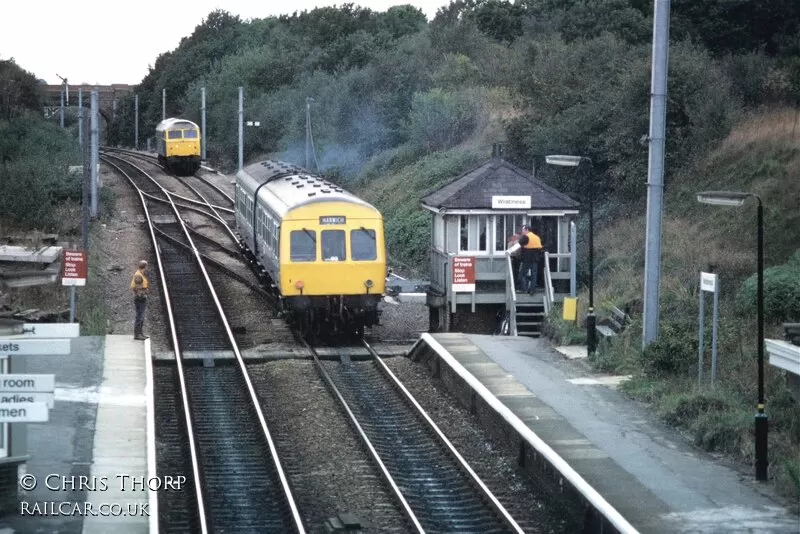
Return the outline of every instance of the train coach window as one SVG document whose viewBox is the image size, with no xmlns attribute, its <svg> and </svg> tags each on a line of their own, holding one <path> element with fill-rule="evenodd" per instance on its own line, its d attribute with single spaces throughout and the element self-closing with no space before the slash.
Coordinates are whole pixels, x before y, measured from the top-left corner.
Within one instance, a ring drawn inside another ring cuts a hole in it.
<svg viewBox="0 0 800 534">
<path fill-rule="evenodd" d="M 377 259 L 377 252 L 375 230 L 370 230 L 362 228 L 360 229 L 351 231 L 351 253 L 353 261 L 373 261 Z"/>
<path fill-rule="evenodd" d="M 345 232 L 344 230 L 325 230 L 321 232 L 322 240 L 322 245 L 323 261 L 343 261 L 346 259 Z"/>
<path fill-rule="evenodd" d="M 307 230 L 293 230 L 290 234 L 290 260 L 296 262 L 311 262 L 316 261 L 316 232 L 312 230 Z"/>
<path fill-rule="evenodd" d="M 169 140 L 170 139 L 181 139 L 182 135 L 180 130 L 171 130 L 167 132 Z"/>
<path fill-rule="evenodd" d="M 183 133 L 183 137 L 187 139 L 196 139 L 198 136 L 198 131 L 196 130 L 184 130 Z"/>
</svg>

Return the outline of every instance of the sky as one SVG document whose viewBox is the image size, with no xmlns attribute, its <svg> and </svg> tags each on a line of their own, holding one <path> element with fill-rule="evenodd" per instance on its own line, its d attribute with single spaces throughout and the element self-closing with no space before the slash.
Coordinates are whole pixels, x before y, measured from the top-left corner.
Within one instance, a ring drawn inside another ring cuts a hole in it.
<svg viewBox="0 0 800 534">
<path fill-rule="evenodd" d="M 129 2 L 89 0 L 58 2 L 54 0 L 16 0 L 2 2 L 0 9 L 0 59 L 7 60 L 13 58 L 17 65 L 50 84 L 60 84 L 62 76 L 71 85 L 80 83 L 103 85 L 115 83 L 135 85 L 141 82 L 160 54 L 176 49 L 182 38 L 190 36 L 196 27 L 215 9 L 222 9 L 245 20 L 293 13 L 325 6 L 342 5 L 348 1 L 298 0 L 287 2 L 248 0 L 200 0 L 182 1 L 160 0 L 134 0 Z M 381 13 L 394 5 L 410 4 L 421 9 L 430 21 L 438 9 L 449 4 L 449 0 L 351 0 L 353 4 Z"/>
</svg>

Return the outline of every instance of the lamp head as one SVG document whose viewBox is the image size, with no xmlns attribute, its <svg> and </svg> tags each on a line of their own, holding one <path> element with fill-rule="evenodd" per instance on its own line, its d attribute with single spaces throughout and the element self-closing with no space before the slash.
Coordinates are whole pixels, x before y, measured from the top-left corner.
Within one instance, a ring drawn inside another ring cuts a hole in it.
<svg viewBox="0 0 800 534">
<path fill-rule="evenodd" d="M 580 156 L 564 155 L 547 155 L 545 159 L 547 164 L 561 166 L 575 167 L 579 166 L 581 162 L 584 158 Z"/>
<path fill-rule="evenodd" d="M 697 201 L 705 204 L 727 206 L 742 206 L 748 197 L 753 196 L 749 193 L 726 191 L 706 191 L 706 192 L 697 192 Z"/>
</svg>

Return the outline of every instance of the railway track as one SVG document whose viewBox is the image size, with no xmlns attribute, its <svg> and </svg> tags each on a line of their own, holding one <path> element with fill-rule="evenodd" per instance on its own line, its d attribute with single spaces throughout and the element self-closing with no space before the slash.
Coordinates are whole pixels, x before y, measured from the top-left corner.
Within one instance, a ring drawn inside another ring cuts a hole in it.
<svg viewBox="0 0 800 534">
<path fill-rule="evenodd" d="M 123 173 L 139 192 L 156 252 L 158 274 L 165 303 L 171 339 L 176 358 L 174 367 L 157 368 L 155 380 L 158 396 L 172 400 L 172 407 L 184 417 L 165 416 L 167 425 L 160 426 L 159 473 L 171 469 L 191 474 L 192 491 L 159 493 L 160 525 L 164 532 L 306 532 L 251 380 L 204 264 L 170 194 L 134 163 L 115 162 L 106 161 Z M 190 351 L 198 353 L 228 352 L 233 365 L 215 368 L 187 365 L 183 356 Z"/>
<path fill-rule="evenodd" d="M 456 450 L 449 441 L 368 343 L 362 342 L 373 357 L 374 366 L 370 367 L 349 365 L 347 357 L 340 363 L 322 361 L 311 346 L 314 362 L 333 395 L 337 398 L 393 493 L 409 524 L 409 530 L 416 532 L 439 532 L 522 533 L 522 529 Z"/>
</svg>

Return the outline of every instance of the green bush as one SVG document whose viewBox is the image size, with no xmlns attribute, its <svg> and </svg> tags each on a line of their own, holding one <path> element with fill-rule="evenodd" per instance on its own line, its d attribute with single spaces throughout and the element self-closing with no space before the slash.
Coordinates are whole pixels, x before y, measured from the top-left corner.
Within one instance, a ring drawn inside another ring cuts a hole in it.
<svg viewBox="0 0 800 534">
<path fill-rule="evenodd" d="M 776 322 L 800 320 L 800 249 L 785 264 L 764 269 L 764 311 L 765 319 Z M 757 275 L 753 275 L 744 282 L 737 296 L 737 303 L 741 313 L 751 313 L 756 306 L 757 292 Z"/>
<path fill-rule="evenodd" d="M 676 325 L 667 323 L 662 325 L 657 339 L 645 348 L 641 355 L 641 362 L 643 371 L 647 376 L 654 377 L 669 375 L 687 375 L 697 362 L 697 341 L 693 335 L 687 335 L 687 329 Z"/>
<path fill-rule="evenodd" d="M 481 119 L 481 95 L 472 89 L 458 92 L 448 92 L 436 88 L 427 92 L 414 94 L 408 120 L 408 139 L 422 149 L 434 151 L 450 148 L 467 138 L 473 131 Z"/>
</svg>

